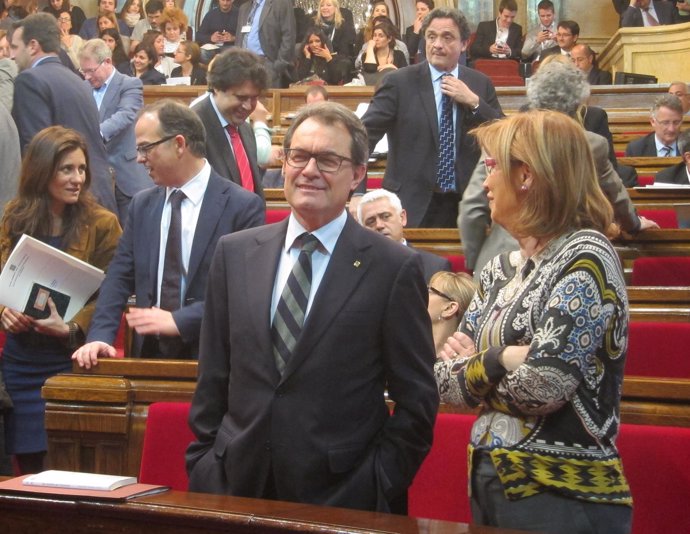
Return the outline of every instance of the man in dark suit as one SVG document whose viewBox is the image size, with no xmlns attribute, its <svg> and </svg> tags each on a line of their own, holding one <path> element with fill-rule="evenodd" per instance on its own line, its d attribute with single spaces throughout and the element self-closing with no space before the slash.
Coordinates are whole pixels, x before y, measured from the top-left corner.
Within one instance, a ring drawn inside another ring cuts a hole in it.
<svg viewBox="0 0 690 534">
<path fill-rule="evenodd" d="M 295 53 L 296 33 L 296 26 L 292 2 L 288 0 L 254 0 L 245 2 L 239 10 L 236 44 L 253 52 L 263 58 L 265 67 L 268 71 L 270 87 L 275 88 L 282 88 L 282 80 L 287 68 L 291 65 Z"/>
<path fill-rule="evenodd" d="M 576 44 L 579 37 L 580 29 L 579 25 L 577 22 L 570 20 L 564 20 L 559 22 L 557 26 L 556 39 L 558 46 L 547 49 L 542 54 L 540 59 L 542 60 L 551 55 L 560 54 L 570 57 L 572 49 Z"/>
<path fill-rule="evenodd" d="M 404 228 L 407 223 L 407 215 L 397 195 L 384 189 L 375 189 L 362 196 L 357 209 L 357 219 L 360 224 L 408 247 L 408 245 L 404 236 Z M 428 284 L 433 275 L 440 271 L 453 271 L 448 259 L 420 249 L 414 249 L 421 257 L 425 279 Z"/>
<path fill-rule="evenodd" d="M 285 221 L 224 237 L 220 241 L 211 267 L 202 328 L 198 381 L 191 408 L 190 425 L 198 440 L 187 449 L 190 490 L 369 510 L 406 512 L 406 491 L 430 446 L 438 398 L 433 372 L 434 350 L 420 255 L 358 225 L 345 209 L 348 197 L 365 175 L 368 152 L 366 131 L 353 113 L 342 105 L 328 102 L 303 107 L 285 136 L 285 194 L 293 212 Z M 395 406 L 391 414 L 383 397 L 386 389 Z"/>
<path fill-rule="evenodd" d="M 102 205 L 113 212 L 117 211 L 113 190 L 113 178 L 99 130 L 98 109 L 88 88 L 81 79 L 64 66 L 57 56 L 60 45 L 60 32 L 56 18 L 47 13 L 37 13 L 15 23 L 11 39 L 11 54 L 20 72 L 15 81 L 13 115 L 20 137 L 20 142 L 23 152 L 36 133 L 49 126 L 58 125 L 75 129 L 83 135 L 87 144 L 92 178 L 91 191 Z"/>
<path fill-rule="evenodd" d="M 599 69 L 596 63 L 595 53 L 588 45 L 578 44 L 573 47 L 571 51 L 571 57 L 577 68 L 584 72 L 590 85 L 611 85 L 612 81 L 611 73 Z"/>
<path fill-rule="evenodd" d="M 672 166 L 657 173 L 655 178 L 655 182 L 664 183 L 670 183 L 682 185 L 690 185 L 690 130 L 686 130 L 679 135 L 678 142 L 678 146 L 680 154 L 683 159 L 681 163 Z"/>
<path fill-rule="evenodd" d="M 115 356 L 113 344 L 128 297 L 134 293 L 137 302 L 126 315 L 127 322 L 136 332 L 131 355 L 135 357 L 176 358 L 196 358 L 209 266 L 218 238 L 229 233 L 264 224 L 264 207 L 260 198 L 214 173 L 204 158 L 204 130 L 201 121 L 186 105 L 163 99 L 142 109 L 135 127 L 139 161 L 144 164 L 157 187 L 140 192 L 132 199 L 124 232 L 101 288 L 85 345 L 71 356 L 82 366 L 96 365 L 99 357 Z"/>
<path fill-rule="evenodd" d="M 206 130 L 206 155 L 215 172 L 251 191 L 263 197 L 262 177 L 257 161 L 257 144 L 252 127 L 247 123 L 247 119 L 257 106 L 258 98 L 267 85 L 267 74 L 260 59 L 254 54 L 246 50 L 233 48 L 216 56 L 208 72 L 207 77 L 211 95 L 191 107 L 200 118 Z"/>
<path fill-rule="evenodd" d="M 493 59 L 514 59 L 519 60 L 521 56 L 522 40 L 522 27 L 518 24 L 513 22 L 517 14 L 517 4 L 515 0 L 502 0 L 498 7 L 499 15 L 496 20 L 485 21 L 478 23 L 475 39 L 470 50 L 470 56 L 472 60 L 484 58 Z"/>
<path fill-rule="evenodd" d="M 651 111 L 650 122 L 655 132 L 632 141 L 626 146 L 625 157 L 674 157 L 680 155 L 677 144 L 677 140 L 681 130 L 683 120 L 682 109 L 682 104 L 676 95 L 666 94 L 656 99 Z"/>
<path fill-rule="evenodd" d="M 491 80 L 483 74 L 457 64 L 460 56 L 466 47 L 470 32 L 466 19 L 458 10 L 438 7 L 428 15 L 422 30 L 426 38 L 426 61 L 394 72 L 388 75 L 376 93 L 362 120 L 368 130 L 371 151 L 382 137 L 387 133 L 389 149 L 383 187 L 396 193 L 407 210 L 409 227 L 455 227 L 458 201 L 480 156 L 479 148 L 467 131 L 480 124 L 503 115 Z M 450 137 L 441 135 L 442 112 L 445 102 L 455 128 L 449 128 L 454 150 L 439 151 Z M 353 197 L 350 206 L 351 213 L 357 208 L 358 197 Z M 356 193 L 365 194 L 366 185 L 364 180 Z"/>
<path fill-rule="evenodd" d="M 654 26 L 675 24 L 679 22 L 678 16 L 678 12 L 673 3 L 667 1 L 637 0 L 631 0 L 629 5 L 622 14 L 621 19 L 621 27 L 654 27 Z"/>
<path fill-rule="evenodd" d="M 145 167 L 137 163 L 137 157 L 134 125 L 137 113 L 143 107 L 143 86 L 140 79 L 126 76 L 117 71 L 112 62 L 112 52 L 105 42 L 100 39 L 86 41 L 79 53 L 80 69 L 91 89 L 99 111 L 100 131 L 108 156 L 108 160 L 115 173 L 115 196 L 117 203 L 119 221 L 124 225 L 130 200 L 136 193 L 154 185 L 147 173 Z"/>
</svg>

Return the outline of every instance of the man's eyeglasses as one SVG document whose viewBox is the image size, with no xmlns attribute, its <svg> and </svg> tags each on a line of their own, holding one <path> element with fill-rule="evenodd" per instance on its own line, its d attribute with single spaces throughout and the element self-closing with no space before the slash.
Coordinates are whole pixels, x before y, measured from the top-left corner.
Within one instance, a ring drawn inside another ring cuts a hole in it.
<svg viewBox="0 0 690 534">
<path fill-rule="evenodd" d="M 300 149 L 285 149 L 284 154 L 285 162 L 291 167 L 299 169 L 303 169 L 308 165 L 312 158 L 315 159 L 317 167 L 321 172 L 332 173 L 339 171 L 344 161 L 352 163 L 352 159 L 335 154 L 327 153 L 313 153 Z"/>
<path fill-rule="evenodd" d="M 428 291 L 430 294 L 434 294 L 444 299 L 453 302 L 456 300 L 435 288 L 431 286 L 428 286 Z"/>
<path fill-rule="evenodd" d="M 655 119 L 655 122 L 665 128 L 669 128 L 667 127 L 672 126 L 675 128 L 679 127 L 682 123 L 684 121 L 680 120 L 664 120 L 660 121 Z"/>
<path fill-rule="evenodd" d="M 556 32 L 556 37 L 560 38 L 564 38 L 571 37 L 574 35 L 571 33 L 564 33 L 558 32 L 557 34 Z"/>
<path fill-rule="evenodd" d="M 105 60 L 103 60 L 96 65 L 96 67 L 88 69 L 81 69 L 80 67 L 79 72 L 83 75 L 92 75 L 98 70 Z"/>
<path fill-rule="evenodd" d="M 159 145 L 176 137 L 179 134 L 172 134 L 174 135 L 167 136 L 157 141 L 150 143 L 142 145 L 136 146 L 137 154 L 143 157 L 146 157 L 152 149 Z"/>
</svg>

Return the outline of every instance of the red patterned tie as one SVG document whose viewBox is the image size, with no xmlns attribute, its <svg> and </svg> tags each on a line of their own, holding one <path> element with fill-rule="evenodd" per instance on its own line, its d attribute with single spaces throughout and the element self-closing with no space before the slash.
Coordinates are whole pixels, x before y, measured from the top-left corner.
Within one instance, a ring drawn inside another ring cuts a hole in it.
<svg viewBox="0 0 690 534">
<path fill-rule="evenodd" d="M 233 150 L 238 169 L 240 173 L 242 187 L 254 193 L 254 186 L 253 177 L 249 161 L 238 130 L 235 126 L 229 124 L 225 127 L 230 136 Z"/>
</svg>

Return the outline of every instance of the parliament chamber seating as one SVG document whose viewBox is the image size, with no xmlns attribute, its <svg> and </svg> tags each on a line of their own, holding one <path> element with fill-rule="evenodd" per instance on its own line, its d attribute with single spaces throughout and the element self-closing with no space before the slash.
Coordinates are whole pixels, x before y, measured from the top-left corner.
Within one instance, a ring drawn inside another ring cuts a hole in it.
<svg viewBox="0 0 690 534">
<path fill-rule="evenodd" d="M 625 376 L 642 376 L 649 377 L 690 379 L 690 358 L 687 351 L 690 346 L 690 323 L 672 322 L 631 321 L 629 325 L 629 336 L 625 370 Z"/>
<path fill-rule="evenodd" d="M 682 256 L 662 256 L 660 257 L 641 257 L 637 258 L 633 261 L 632 272 L 632 286 L 690 286 L 690 257 Z"/>
<path fill-rule="evenodd" d="M 638 210 L 638 215 L 643 216 L 656 222 L 660 228 L 669 229 L 679 228 L 677 213 L 675 209 L 657 209 L 655 210 L 649 209 Z"/>
<path fill-rule="evenodd" d="M 654 184 L 655 180 L 655 176 L 651 175 L 638 175 L 637 181 L 639 187 L 644 187 L 651 186 Z"/>
<path fill-rule="evenodd" d="M 513 87 L 525 85 L 525 80 L 520 76 L 519 69 L 519 62 L 511 59 L 476 59 L 473 63 L 473 68 L 487 75 L 496 87 Z"/>
</svg>

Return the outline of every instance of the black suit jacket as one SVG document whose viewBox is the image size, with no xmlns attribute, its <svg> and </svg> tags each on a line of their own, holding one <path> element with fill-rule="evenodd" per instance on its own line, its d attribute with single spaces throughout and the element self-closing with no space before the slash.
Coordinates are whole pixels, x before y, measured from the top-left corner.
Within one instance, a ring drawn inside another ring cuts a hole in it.
<svg viewBox="0 0 690 534">
<path fill-rule="evenodd" d="M 669 183 L 683 185 L 689 185 L 687 170 L 687 166 L 685 162 L 681 162 L 681 163 L 674 165 L 663 170 L 656 174 L 655 182 L 664 183 Z"/>
<path fill-rule="evenodd" d="M 610 72 L 602 70 L 594 66 L 590 71 L 588 75 L 588 82 L 592 85 L 612 85 L 612 76 Z"/>
<path fill-rule="evenodd" d="M 658 157 L 655 141 L 655 133 L 653 132 L 642 137 L 629 142 L 624 153 L 626 157 Z"/>
<path fill-rule="evenodd" d="M 213 168 L 217 173 L 239 185 L 242 184 L 240 173 L 229 141 L 225 131 L 220 122 L 211 102 L 212 94 L 200 101 L 192 108 L 197 114 L 205 126 L 206 134 L 206 157 Z M 253 130 L 249 124 L 244 123 L 239 128 L 240 137 L 244 146 L 251 168 L 254 185 L 254 191 L 263 198 L 262 176 L 257 161 L 257 146 Z"/>
<path fill-rule="evenodd" d="M 191 408 L 190 425 L 198 440 L 186 451 L 191 490 L 250 497 L 265 496 L 267 479 L 272 472 L 276 499 L 387 512 L 390 504 L 401 500 L 430 447 L 438 397 L 433 373 L 434 353 L 430 321 L 426 309 L 427 293 L 417 253 L 361 226 L 349 217 L 334 249 L 298 342 L 282 376 L 277 372 L 271 341 L 270 311 L 274 281 L 289 220 L 221 238 L 211 267 L 202 330 L 198 381 Z M 383 398 L 385 389 L 396 404 L 392 417 Z"/>
<path fill-rule="evenodd" d="M 117 209 L 114 194 L 114 181 L 99 127 L 100 122 L 98 109 L 90 89 L 80 78 L 64 66 L 56 56 L 48 56 L 38 66 L 24 70 L 15 78 L 14 101 L 12 112 L 20 138 L 20 143 L 23 154 L 35 134 L 47 127 L 57 125 L 75 129 L 83 135 L 87 143 L 90 169 L 92 178 L 91 191 L 103 206 L 117 214 Z"/>
<path fill-rule="evenodd" d="M 612 134 L 609 127 L 608 116 L 604 109 L 594 106 L 583 106 L 579 111 L 583 125 L 586 130 L 602 136 L 607 140 L 609 148 L 609 159 L 615 168 L 617 164 L 613 142 Z"/>
<path fill-rule="evenodd" d="M 423 272 L 425 280 L 428 284 L 432 276 L 436 273 L 442 271 L 452 271 L 452 267 L 450 261 L 446 258 L 437 255 L 424 250 L 411 247 L 419 254 L 422 261 Z"/>
<path fill-rule="evenodd" d="M 493 57 L 489 51 L 490 46 L 495 43 L 497 33 L 495 20 L 480 22 L 477 28 L 475 39 L 470 49 L 470 55 L 471 59 L 487 58 L 492 59 Z M 515 23 L 511 23 L 508 34 L 507 44 L 511 50 L 510 58 L 519 60 L 521 56 L 522 40 L 522 27 Z"/>
<path fill-rule="evenodd" d="M 123 310 L 130 295 L 135 294 L 137 307 L 147 308 L 155 305 L 157 300 L 157 279 L 160 239 L 160 223 L 166 191 L 164 187 L 153 187 L 135 195 L 130 204 L 124 232 L 100 290 L 95 312 L 86 341 L 101 341 L 112 344 L 115 338 Z M 196 356 L 209 265 L 218 240 L 223 235 L 264 224 L 264 205 L 259 197 L 211 172 L 198 219 L 191 251 L 184 298 L 185 305 L 172 314 L 184 342 L 192 347 L 192 356 Z M 141 336 L 135 335 L 131 356 L 140 356 L 143 340 Z"/>
<path fill-rule="evenodd" d="M 438 118 L 429 66 L 426 61 L 390 73 L 377 91 L 362 120 L 369 134 L 370 152 L 385 133 L 388 137 L 389 149 L 383 187 L 398 194 L 407 212 L 409 227 L 417 227 L 424 217 L 435 187 L 437 161 L 439 149 L 439 133 Z M 480 155 L 480 151 L 473 137 L 468 135 L 469 130 L 486 121 L 501 117 L 503 114 L 493 85 L 488 77 L 470 68 L 459 66 L 459 76 L 480 98 L 479 109 L 474 113 L 466 107 L 456 104 L 457 115 L 455 137 L 457 154 L 455 171 L 457 192 L 462 195 Z M 364 179 L 357 191 L 364 193 L 367 184 Z"/>
<path fill-rule="evenodd" d="M 659 24 L 666 25 L 675 24 L 679 22 L 678 11 L 672 3 L 667 1 L 655 1 L 654 6 Z M 629 6 L 623 13 L 621 19 L 621 27 L 644 27 L 643 13 L 641 9 Z"/>
</svg>

